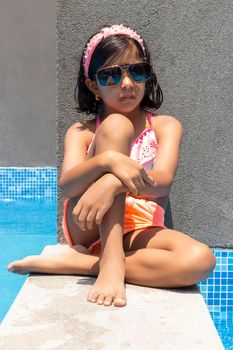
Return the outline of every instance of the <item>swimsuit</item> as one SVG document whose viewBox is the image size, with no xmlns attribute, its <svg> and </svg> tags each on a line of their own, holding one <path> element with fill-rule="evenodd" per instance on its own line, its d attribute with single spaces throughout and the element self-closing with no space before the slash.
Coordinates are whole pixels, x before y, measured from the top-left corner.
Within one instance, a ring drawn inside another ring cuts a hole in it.
<svg viewBox="0 0 233 350">
<path fill-rule="evenodd" d="M 159 205 L 153 201 L 141 198 L 138 196 L 132 196 L 128 193 L 126 193 L 124 227 L 124 234 L 140 229 L 145 229 L 151 227 L 158 227 L 167 228 L 164 224 L 164 218 L 165 210 Z M 152 113 L 149 111 L 148 116 L 149 128 L 147 128 L 131 143 L 130 152 L 130 158 L 143 165 L 145 169 L 151 170 L 156 160 L 156 157 L 158 145 L 157 140 L 152 125 Z M 74 245 L 70 235 L 67 223 L 66 216 L 69 199 L 66 199 L 64 203 L 64 213 L 62 225 L 64 235 L 70 247 Z M 88 249 L 92 254 L 96 254 L 100 253 L 101 243 L 100 239 L 93 243 Z M 100 120 L 99 116 L 96 116 L 96 130 L 100 124 Z M 94 139 L 95 134 L 87 151 L 87 154 Z"/>
</svg>

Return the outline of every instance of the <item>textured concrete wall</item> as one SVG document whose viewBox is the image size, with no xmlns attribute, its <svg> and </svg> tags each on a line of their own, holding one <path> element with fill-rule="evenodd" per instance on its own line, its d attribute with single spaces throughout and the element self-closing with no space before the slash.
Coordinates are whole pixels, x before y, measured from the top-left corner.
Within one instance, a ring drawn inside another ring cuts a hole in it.
<svg viewBox="0 0 233 350">
<path fill-rule="evenodd" d="M 232 142 L 233 131 L 232 104 L 232 92 L 233 6 L 231 0 L 207 0 L 203 2 L 191 0 L 165 1 L 159 0 L 118 2 L 102 0 L 90 1 L 58 0 L 58 166 L 62 160 L 64 132 L 78 117 L 71 112 L 74 105 L 73 94 L 78 68 L 78 61 L 84 44 L 88 38 L 99 26 L 110 23 L 126 23 L 140 32 L 149 44 L 158 78 L 164 93 L 164 104 L 158 112 L 176 116 L 183 124 L 185 131 L 182 147 L 180 164 L 170 197 L 172 218 L 167 221 L 173 224 L 175 229 L 180 230 L 214 247 L 233 247 L 232 227 L 233 223 L 233 188 L 232 183 L 233 165 Z M 61 219 L 62 200 L 59 196 L 59 221 Z"/>
<path fill-rule="evenodd" d="M 0 44 L 1 50 L 0 69 L 0 166 L 56 166 L 56 0 L 1 0 L 0 21 Z"/>
</svg>

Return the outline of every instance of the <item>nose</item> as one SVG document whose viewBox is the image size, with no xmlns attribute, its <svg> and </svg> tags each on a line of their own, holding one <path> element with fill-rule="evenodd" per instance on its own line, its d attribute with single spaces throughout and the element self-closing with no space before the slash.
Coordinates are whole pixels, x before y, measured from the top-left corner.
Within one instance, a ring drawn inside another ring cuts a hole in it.
<svg viewBox="0 0 233 350">
<path fill-rule="evenodd" d="M 133 82 L 129 75 L 128 74 L 126 70 L 125 69 L 122 73 L 121 86 L 122 89 L 130 88 L 133 87 Z"/>
</svg>

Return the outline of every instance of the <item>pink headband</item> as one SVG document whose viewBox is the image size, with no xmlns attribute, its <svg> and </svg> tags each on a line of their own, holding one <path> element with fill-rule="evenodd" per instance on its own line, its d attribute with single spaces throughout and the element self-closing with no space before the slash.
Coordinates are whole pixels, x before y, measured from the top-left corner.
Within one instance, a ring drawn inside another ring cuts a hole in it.
<svg viewBox="0 0 233 350">
<path fill-rule="evenodd" d="M 126 27 L 121 24 L 122 25 L 113 25 L 110 27 L 106 27 L 102 28 L 100 32 L 93 36 L 87 45 L 85 51 L 83 61 L 84 70 L 85 74 L 85 77 L 88 78 L 88 72 L 91 59 L 92 56 L 97 46 L 101 41 L 103 39 L 115 34 L 122 34 L 127 35 L 136 40 L 140 45 L 143 51 L 145 58 L 146 56 L 145 48 L 144 46 L 142 38 L 134 31 L 130 28 Z"/>
</svg>

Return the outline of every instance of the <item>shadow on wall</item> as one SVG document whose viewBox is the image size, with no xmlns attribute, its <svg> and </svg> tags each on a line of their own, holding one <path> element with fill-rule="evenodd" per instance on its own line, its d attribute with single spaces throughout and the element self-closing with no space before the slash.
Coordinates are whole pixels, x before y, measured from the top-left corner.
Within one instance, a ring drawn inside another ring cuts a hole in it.
<svg viewBox="0 0 233 350">
<path fill-rule="evenodd" d="M 165 226 L 170 229 L 173 229 L 174 228 L 173 225 L 172 212 L 171 211 L 170 198 L 168 201 L 167 207 L 165 213 Z"/>
</svg>

